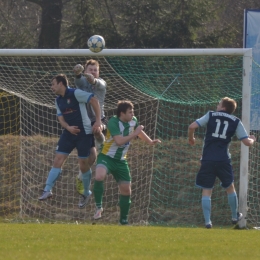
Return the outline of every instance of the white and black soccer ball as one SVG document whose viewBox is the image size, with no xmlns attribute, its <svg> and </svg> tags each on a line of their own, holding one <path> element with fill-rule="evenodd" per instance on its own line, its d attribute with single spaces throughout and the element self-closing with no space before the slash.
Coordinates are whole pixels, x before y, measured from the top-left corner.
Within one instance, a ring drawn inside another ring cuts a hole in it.
<svg viewBox="0 0 260 260">
<path fill-rule="evenodd" d="M 99 35 L 96 35 L 92 36 L 88 39 L 87 44 L 90 50 L 93 52 L 97 53 L 101 51 L 105 48 L 105 41 L 103 37 Z"/>
</svg>

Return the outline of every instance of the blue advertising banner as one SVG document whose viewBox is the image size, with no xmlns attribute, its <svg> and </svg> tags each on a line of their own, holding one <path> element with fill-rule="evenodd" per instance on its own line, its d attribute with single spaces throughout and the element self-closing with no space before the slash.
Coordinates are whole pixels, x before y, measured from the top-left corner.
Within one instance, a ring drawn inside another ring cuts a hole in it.
<svg viewBox="0 0 260 260">
<path fill-rule="evenodd" d="M 260 130 L 260 10 L 246 9 L 244 13 L 244 48 L 252 48 L 253 57 L 252 70 L 252 79 L 251 101 L 250 124 L 250 130 Z"/>
</svg>

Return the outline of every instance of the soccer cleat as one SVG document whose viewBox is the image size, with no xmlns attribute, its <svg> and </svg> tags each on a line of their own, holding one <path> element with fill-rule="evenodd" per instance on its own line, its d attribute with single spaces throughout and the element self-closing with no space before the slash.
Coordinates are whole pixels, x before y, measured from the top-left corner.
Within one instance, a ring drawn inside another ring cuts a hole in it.
<svg viewBox="0 0 260 260">
<path fill-rule="evenodd" d="M 243 215 L 242 213 L 237 212 L 237 219 L 232 218 L 232 224 L 234 224 L 234 225 L 238 223 L 238 221 L 240 221 L 242 219 Z"/>
<path fill-rule="evenodd" d="M 96 211 L 93 217 L 95 220 L 100 219 L 102 217 L 101 214 L 103 212 L 103 208 L 96 208 Z"/>
<path fill-rule="evenodd" d="M 78 207 L 81 209 L 85 207 L 89 201 L 90 198 L 92 193 L 93 192 L 89 191 L 89 195 L 87 196 L 86 196 L 82 194 L 80 196 Z"/>
<path fill-rule="evenodd" d="M 76 186 L 77 192 L 81 195 L 85 194 L 84 193 L 84 186 L 82 180 L 77 177 L 76 178 Z"/>
<path fill-rule="evenodd" d="M 213 225 L 212 224 L 211 222 L 210 224 L 206 224 L 205 226 L 207 229 L 211 229 Z"/>
<path fill-rule="evenodd" d="M 42 195 L 37 199 L 41 200 L 45 200 L 52 197 L 52 192 L 50 191 L 43 191 Z"/>
<path fill-rule="evenodd" d="M 123 219 L 122 220 L 121 219 L 119 223 L 121 224 L 119 225 L 129 225 L 129 224 L 127 219 Z"/>
</svg>

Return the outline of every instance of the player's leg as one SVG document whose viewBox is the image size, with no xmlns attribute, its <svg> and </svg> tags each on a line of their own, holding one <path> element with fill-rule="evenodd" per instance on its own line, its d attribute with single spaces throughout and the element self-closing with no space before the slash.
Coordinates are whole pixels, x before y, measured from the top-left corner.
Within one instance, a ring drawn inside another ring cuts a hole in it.
<svg viewBox="0 0 260 260">
<path fill-rule="evenodd" d="M 238 200 L 236 191 L 234 185 L 234 176 L 232 166 L 230 162 L 224 163 L 218 163 L 221 165 L 217 168 L 219 169 L 218 178 L 219 178 L 221 182 L 221 186 L 226 190 L 228 198 L 228 203 L 230 207 L 232 216 L 232 224 L 236 224 L 240 219 L 241 221 L 243 214 L 238 212 Z"/>
<path fill-rule="evenodd" d="M 97 220 L 101 218 L 101 213 L 103 212 L 102 201 L 104 190 L 104 182 L 105 178 L 108 173 L 110 168 L 113 167 L 113 159 L 101 153 L 101 154 L 98 155 L 97 159 L 97 163 L 95 172 L 95 176 L 94 187 L 93 189 L 96 207 L 96 210 L 94 215 L 93 218 Z"/>
<path fill-rule="evenodd" d="M 103 211 L 102 202 L 103 195 L 104 191 L 104 180 L 106 176 L 107 172 L 107 169 L 105 165 L 101 164 L 97 164 L 95 174 L 94 188 L 93 189 L 95 201 L 96 209 L 93 218 L 96 220 L 101 218 L 101 215 Z"/>
<path fill-rule="evenodd" d="M 120 224 L 125 225 L 129 224 L 128 223 L 128 218 L 131 202 L 131 182 L 127 182 L 121 181 L 119 182 L 120 196 L 119 202 L 120 212 L 120 218 L 119 220 Z"/>
<path fill-rule="evenodd" d="M 76 187 L 77 191 L 81 196 L 84 192 L 83 177 L 81 170 L 79 170 L 79 173 L 76 178 Z M 89 162 L 89 164 L 92 166 L 95 162 L 97 157 L 96 150 L 94 142 L 90 151 Z"/>
<path fill-rule="evenodd" d="M 205 223 L 205 227 L 208 228 L 212 228 L 211 215 L 211 201 L 212 189 L 203 189 L 202 192 L 202 198 L 201 203 L 202 201 L 202 207 Z"/>
<path fill-rule="evenodd" d="M 213 170 L 216 166 L 215 167 L 214 162 L 205 162 L 201 161 L 201 166 L 196 178 L 196 186 L 202 188 L 202 201 L 201 199 L 203 213 L 205 222 L 205 226 L 206 228 L 210 228 L 212 227 L 211 216 L 211 197 L 212 191 L 216 177 L 216 176 Z"/>
<path fill-rule="evenodd" d="M 92 193 L 90 190 L 90 188 L 92 173 L 91 167 L 93 162 L 93 154 L 91 157 L 91 152 L 94 141 L 94 138 L 92 134 L 85 135 L 85 134 L 78 137 L 76 147 L 78 151 L 78 160 L 80 169 L 82 173 L 82 180 L 84 189 L 83 194 L 80 195 L 79 208 L 81 208 L 85 207 L 89 200 Z"/>
<path fill-rule="evenodd" d="M 56 150 L 56 154 L 54 159 L 53 166 L 50 171 L 48 175 L 48 177 L 46 181 L 46 185 L 44 189 L 43 193 L 39 198 L 39 200 L 44 200 L 51 197 L 53 195 L 52 194 L 51 190 L 61 173 L 61 168 L 68 156 L 74 148 L 74 141 L 72 136 L 63 133 L 60 137 Z"/>
<path fill-rule="evenodd" d="M 112 173 L 117 182 L 119 186 L 120 194 L 119 202 L 120 212 L 120 216 L 119 223 L 123 225 L 127 225 L 128 223 L 128 218 L 131 202 L 131 179 L 130 172 L 127 161 L 123 160 L 125 161 L 121 161 L 117 162 L 116 171 Z"/>
</svg>

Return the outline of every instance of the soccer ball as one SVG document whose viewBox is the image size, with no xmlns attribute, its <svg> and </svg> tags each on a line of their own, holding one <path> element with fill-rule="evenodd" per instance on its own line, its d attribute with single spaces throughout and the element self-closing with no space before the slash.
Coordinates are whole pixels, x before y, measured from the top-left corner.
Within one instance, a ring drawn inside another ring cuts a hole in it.
<svg viewBox="0 0 260 260">
<path fill-rule="evenodd" d="M 103 50 L 105 46 L 105 41 L 103 37 L 99 35 L 96 35 L 92 36 L 88 39 L 87 44 L 90 50 L 93 52 L 97 53 Z"/>
</svg>

